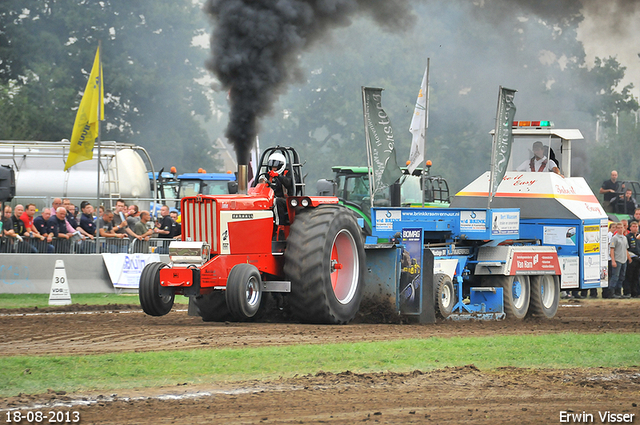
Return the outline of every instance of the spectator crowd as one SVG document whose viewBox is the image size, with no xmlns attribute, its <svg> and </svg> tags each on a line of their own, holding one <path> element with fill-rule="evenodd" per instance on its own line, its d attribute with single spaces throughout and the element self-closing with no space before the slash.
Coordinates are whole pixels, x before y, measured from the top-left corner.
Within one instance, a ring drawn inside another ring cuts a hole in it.
<svg viewBox="0 0 640 425">
<path fill-rule="evenodd" d="M 103 252 L 148 253 L 157 248 L 157 253 L 167 253 L 169 240 L 180 238 L 181 229 L 177 213 L 171 212 L 167 206 L 161 206 L 159 219 L 155 220 L 148 211 L 140 211 L 137 205 L 127 205 L 123 199 L 116 200 L 114 210 L 104 209 L 101 205 L 97 210 L 87 201 L 81 201 L 79 210 L 69 199 L 54 198 L 51 206 L 43 209 L 38 216 L 35 204 L 9 206 L 5 204 L 0 225 L 0 253 L 90 253 Z M 97 245 L 96 237 L 99 237 L 100 245 Z"/>
</svg>

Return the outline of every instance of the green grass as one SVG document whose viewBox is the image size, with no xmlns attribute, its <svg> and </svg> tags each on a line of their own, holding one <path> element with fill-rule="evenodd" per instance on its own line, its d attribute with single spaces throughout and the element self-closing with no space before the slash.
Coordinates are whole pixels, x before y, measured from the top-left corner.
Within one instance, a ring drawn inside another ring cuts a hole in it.
<svg viewBox="0 0 640 425">
<path fill-rule="evenodd" d="M 120 294 L 114 294 L 101 293 L 97 294 L 71 294 L 73 304 L 101 305 L 112 304 L 132 304 L 139 305 L 138 293 Z M 50 294 L 0 294 L 0 309 L 31 308 L 37 307 L 42 308 L 49 307 L 48 300 Z M 188 304 L 188 298 L 181 296 L 176 296 L 175 303 Z"/>
<path fill-rule="evenodd" d="M 319 371 L 338 372 L 349 370 L 356 373 L 387 371 L 404 372 L 418 369 L 425 371 L 444 367 L 472 364 L 482 369 L 491 369 L 503 366 L 535 368 L 601 367 L 627 367 L 640 365 L 640 334 L 579 334 L 567 333 L 541 336 L 510 336 L 435 338 L 344 344 L 302 345 L 237 349 L 206 349 L 200 350 L 73 356 L 30 356 L 0 357 L 0 396 L 9 396 L 21 393 L 42 393 L 48 389 L 69 391 L 90 390 L 108 390 L 189 383 L 208 383 L 225 380 L 231 381 L 290 377 L 296 374 L 313 374 Z"/>
</svg>

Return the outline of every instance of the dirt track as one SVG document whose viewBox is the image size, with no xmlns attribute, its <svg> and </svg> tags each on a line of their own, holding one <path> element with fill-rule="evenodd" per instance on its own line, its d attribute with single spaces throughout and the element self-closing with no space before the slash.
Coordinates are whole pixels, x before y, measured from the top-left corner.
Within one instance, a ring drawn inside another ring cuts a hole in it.
<svg viewBox="0 0 640 425">
<path fill-rule="evenodd" d="M 476 369 L 469 358 L 469 366 L 406 374 L 324 374 L 267 382 L 245 382 L 122 391 L 113 399 L 93 394 L 74 395 L 50 394 L 0 399 L 0 409 L 24 407 L 40 402 L 72 402 L 83 397 L 91 403 L 87 406 L 59 407 L 66 412 L 78 409 L 83 423 L 119 424 L 204 423 L 351 423 L 355 422 L 406 423 L 560 423 L 560 411 L 593 414 L 593 423 L 601 423 L 597 411 L 634 414 L 633 423 L 640 423 L 640 353 L 637 367 L 621 370 L 604 369 L 534 370 L 508 368 L 488 371 Z M 205 323 L 181 310 L 160 318 L 145 316 L 138 308 L 120 307 L 122 311 L 46 315 L 24 310 L 18 315 L 11 311 L 0 311 L 0 325 L 4 335 L 0 342 L 0 355 L 94 354 L 112 352 L 347 342 L 431 337 L 476 336 L 499 334 L 542 334 L 564 332 L 640 332 L 640 300 L 586 300 L 581 302 L 564 303 L 555 319 L 493 322 L 439 322 L 434 325 L 380 324 L 357 323 L 346 326 L 323 326 L 288 323 Z M 188 394 L 185 398 L 170 401 L 160 396 Z M 38 410 L 48 410 L 46 404 Z"/>
</svg>

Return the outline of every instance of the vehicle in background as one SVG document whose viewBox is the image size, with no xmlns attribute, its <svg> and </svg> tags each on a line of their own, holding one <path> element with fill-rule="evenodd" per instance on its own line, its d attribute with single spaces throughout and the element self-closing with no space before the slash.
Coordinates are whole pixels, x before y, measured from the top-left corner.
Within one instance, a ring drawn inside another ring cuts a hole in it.
<svg viewBox="0 0 640 425">
<path fill-rule="evenodd" d="M 397 182 L 375 194 L 373 207 L 435 207 L 446 208 L 449 204 L 449 189 L 447 181 L 442 176 L 432 176 L 428 173 L 432 162 L 428 161 L 424 177 L 423 170 L 418 168 L 411 175 L 406 168 L 402 169 L 403 174 Z M 322 179 L 317 182 L 317 195 L 326 196 L 336 196 L 341 200 L 339 201 L 365 220 L 365 232 L 371 235 L 371 200 L 369 190 L 369 167 L 336 166 L 331 169 L 335 174 L 332 180 Z M 421 187 L 424 183 L 424 205 L 423 203 Z"/>
</svg>

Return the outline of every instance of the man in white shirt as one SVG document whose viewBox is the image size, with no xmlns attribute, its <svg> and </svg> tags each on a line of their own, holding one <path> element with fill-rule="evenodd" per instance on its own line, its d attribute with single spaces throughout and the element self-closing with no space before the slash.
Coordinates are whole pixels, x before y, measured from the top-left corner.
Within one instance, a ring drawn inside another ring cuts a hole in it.
<svg viewBox="0 0 640 425">
<path fill-rule="evenodd" d="M 543 172 L 547 172 L 551 171 L 557 174 L 561 174 L 557 165 L 554 161 L 547 158 L 544 151 L 544 146 L 541 141 L 535 141 L 532 148 L 534 155 L 530 160 L 525 161 L 517 167 L 516 171 Z"/>
</svg>

